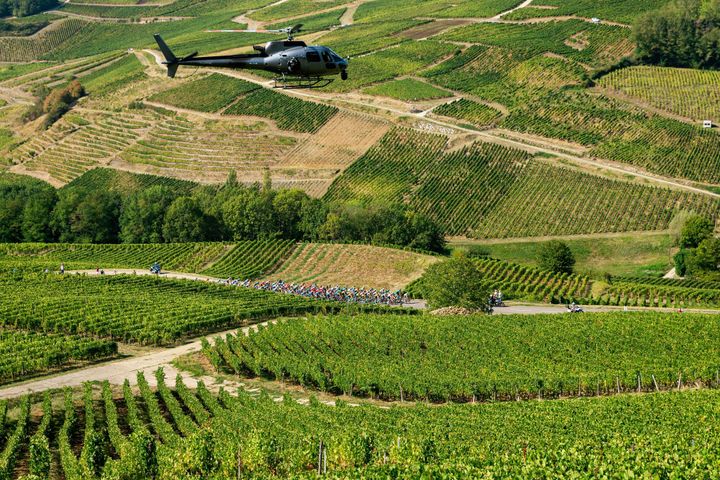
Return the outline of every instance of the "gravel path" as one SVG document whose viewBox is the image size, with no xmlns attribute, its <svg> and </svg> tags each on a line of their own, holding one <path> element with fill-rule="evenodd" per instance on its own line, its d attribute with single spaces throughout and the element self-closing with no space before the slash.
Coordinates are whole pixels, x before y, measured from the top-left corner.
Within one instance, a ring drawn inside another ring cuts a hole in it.
<svg viewBox="0 0 720 480">
<path fill-rule="evenodd" d="M 177 347 L 165 349 L 144 355 L 107 362 L 37 380 L 32 380 L 9 386 L 0 389 L 0 399 L 17 397 L 25 394 L 66 387 L 77 387 L 88 381 L 100 381 L 107 380 L 113 384 L 122 385 L 126 379 L 135 386 L 137 372 L 142 371 L 151 385 L 155 386 L 155 378 L 153 374 L 160 366 L 164 368 L 168 385 L 174 388 L 176 375 L 178 371 L 170 362 L 181 356 L 201 350 L 201 337 L 186 344 Z M 198 378 L 194 378 L 186 372 L 181 372 L 184 382 L 189 386 L 194 388 L 197 384 Z M 229 333 L 241 332 L 246 333 L 256 325 L 214 334 L 223 336 Z M 208 387 L 212 385 L 214 389 L 218 389 L 223 384 L 216 384 L 213 377 L 202 377 Z M 225 388 L 242 385 L 241 384 L 225 385 Z"/>
</svg>

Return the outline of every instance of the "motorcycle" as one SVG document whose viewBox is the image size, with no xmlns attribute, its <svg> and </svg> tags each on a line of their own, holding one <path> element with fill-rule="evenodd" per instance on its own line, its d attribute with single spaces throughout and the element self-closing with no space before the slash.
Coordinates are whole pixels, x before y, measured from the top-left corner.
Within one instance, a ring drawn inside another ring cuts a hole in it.
<svg viewBox="0 0 720 480">
<path fill-rule="evenodd" d="M 578 305 L 566 305 L 566 306 L 568 313 L 584 313 L 584 310 Z"/>
<path fill-rule="evenodd" d="M 151 266 L 150 271 L 153 274 L 159 275 L 161 271 L 161 266 L 157 263 L 155 263 Z"/>
</svg>

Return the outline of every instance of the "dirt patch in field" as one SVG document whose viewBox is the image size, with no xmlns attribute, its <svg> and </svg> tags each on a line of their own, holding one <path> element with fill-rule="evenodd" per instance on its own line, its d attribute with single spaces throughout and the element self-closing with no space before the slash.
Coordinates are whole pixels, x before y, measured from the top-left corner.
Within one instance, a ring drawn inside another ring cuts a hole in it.
<svg viewBox="0 0 720 480">
<path fill-rule="evenodd" d="M 586 32 L 580 32 L 573 35 L 569 38 L 564 41 L 564 44 L 576 50 L 581 51 L 585 49 L 589 46 L 589 42 L 586 37 Z"/>
<path fill-rule="evenodd" d="M 313 171 L 314 177 L 320 177 L 313 181 L 312 194 L 322 195 L 333 178 L 340 173 L 362 155 L 384 135 L 390 129 L 390 124 L 386 123 L 365 115 L 347 112 L 340 112 L 318 131 L 291 151 L 284 159 L 280 159 L 277 169 L 288 168 Z M 302 182 L 308 179 L 297 179 Z"/>
<path fill-rule="evenodd" d="M 414 40 L 420 40 L 437 35 L 451 28 L 474 23 L 474 21 L 469 19 L 451 19 L 447 20 L 436 20 L 429 23 L 423 24 L 404 31 L 398 34 L 398 36 Z"/>
</svg>

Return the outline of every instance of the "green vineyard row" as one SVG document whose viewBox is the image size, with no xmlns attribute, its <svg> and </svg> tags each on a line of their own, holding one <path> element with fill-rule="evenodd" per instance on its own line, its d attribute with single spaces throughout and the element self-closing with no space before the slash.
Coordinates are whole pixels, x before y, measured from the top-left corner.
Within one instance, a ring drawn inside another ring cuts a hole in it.
<svg viewBox="0 0 720 480">
<path fill-rule="evenodd" d="M 248 333 L 216 338 L 213 348 L 205 342 L 204 353 L 215 366 L 238 374 L 293 381 L 303 386 L 339 394 L 395 400 L 443 402 L 566 396 L 671 388 L 681 382 L 714 385 L 720 372 L 720 351 L 713 341 L 720 327 L 711 315 L 616 312 L 612 313 L 576 315 L 504 315 L 467 317 L 343 316 L 294 319 L 277 323 Z"/>
<path fill-rule="evenodd" d="M 174 391 L 169 388 L 161 370 L 156 374 L 157 390 L 153 390 L 144 374 L 138 373 L 139 393 L 126 382 L 121 393 L 106 382 L 100 386 L 48 395 L 36 406 L 29 396 L 9 405 L 0 401 L 0 429 L 8 433 L 0 444 L 0 477 L 16 479 L 22 469 L 45 479 L 51 474 L 70 480 L 85 478 L 218 478 L 316 478 L 319 469 L 331 478 L 543 478 L 558 472 L 575 477 L 594 477 L 622 470 L 626 476 L 684 477 L 687 472 L 712 472 L 719 459 L 717 410 L 718 392 L 713 390 L 538 402 L 517 402 L 429 407 L 422 405 L 388 409 L 371 406 L 324 405 L 311 397 L 310 405 L 301 405 L 287 396 L 281 403 L 264 394 L 256 398 L 241 390 L 236 397 L 223 389 L 215 396 L 202 381 L 191 391 L 178 377 Z"/>
</svg>

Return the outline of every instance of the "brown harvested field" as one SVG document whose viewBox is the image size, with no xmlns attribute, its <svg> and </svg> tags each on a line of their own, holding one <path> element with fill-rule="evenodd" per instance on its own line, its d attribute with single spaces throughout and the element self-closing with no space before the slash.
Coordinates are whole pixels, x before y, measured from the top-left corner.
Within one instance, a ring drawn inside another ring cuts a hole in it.
<svg viewBox="0 0 720 480">
<path fill-rule="evenodd" d="M 317 170 L 343 170 L 362 155 L 388 131 L 391 125 L 368 116 L 345 111 L 341 111 L 328 122 L 316 133 L 289 153 L 283 165 L 290 167 Z"/>
<path fill-rule="evenodd" d="M 421 276 L 427 267 L 439 259 L 435 257 L 396 249 L 363 245 L 342 245 L 309 243 L 299 245 L 293 254 L 267 279 L 274 280 L 280 279 L 292 282 L 308 282 L 326 285 L 335 285 L 374 288 L 400 289 Z"/>
</svg>

